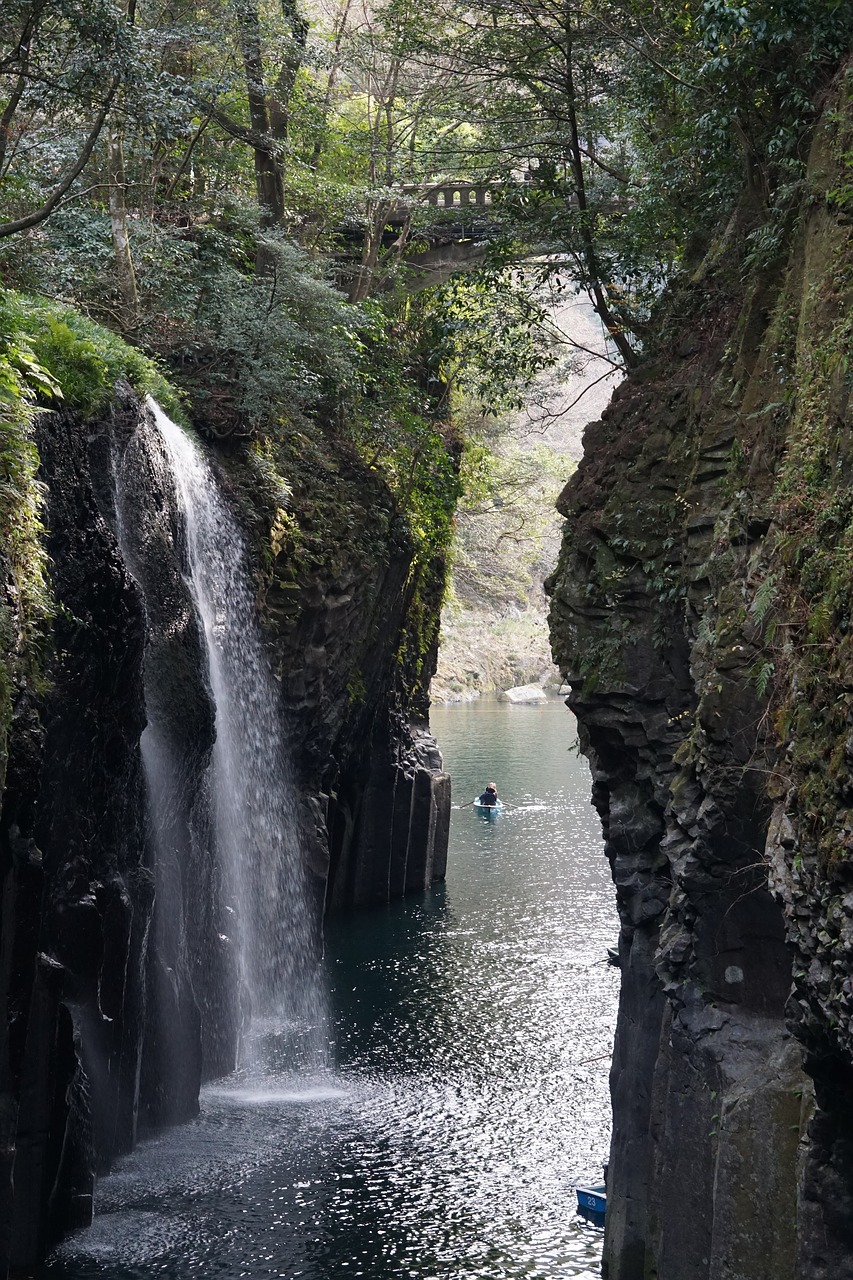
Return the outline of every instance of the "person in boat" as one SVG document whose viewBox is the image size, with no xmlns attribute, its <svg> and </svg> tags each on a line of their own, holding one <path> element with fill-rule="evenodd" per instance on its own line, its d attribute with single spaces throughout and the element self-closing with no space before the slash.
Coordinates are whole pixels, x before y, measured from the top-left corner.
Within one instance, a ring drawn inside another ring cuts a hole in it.
<svg viewBox="0 0 853 1280">
<path fill-rule="evenodd" d="M 478 803 L 483 806 L 494 806 L 498 804 L 498 797 L 496 783 L 490 782 L 482 794 L 478 798 Z"/>
</svg>

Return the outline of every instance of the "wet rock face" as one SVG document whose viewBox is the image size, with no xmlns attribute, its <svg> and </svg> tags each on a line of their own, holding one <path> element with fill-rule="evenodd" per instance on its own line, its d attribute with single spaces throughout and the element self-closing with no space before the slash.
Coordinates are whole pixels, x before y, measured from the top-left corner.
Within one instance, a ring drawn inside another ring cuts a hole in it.
<svg viewBox="0 0 853 1280">
<path fill-rule="evenodd" d="M 127 415 L 113 414 L 110 432 L 99 436 L 93 470 L 102 483 L 101 502 L 123 558 L 141 593 L 145 607 L 146 637 L 142 676 L 146 722 L 138 743 L 148 792 L 145 817 L 146 857 L 153 887 L 154 907 L 148 938 L 145 980 L 147 999 L 144 1045 L 140 1064 L 139 1125 L 145 1129 L 186 1119 L 197 1112 L 199 1083 L 229 1070 L 235 1061 L 241 1016 L 232 994 L 237 989 L 231 975 L 236 960 L 220 941 L 228 928 L 227 904 L 221 900 L 220 873 L 211 840 L 207 770 L 215 735 L 214 712 L 196 608 L 185 579 L 183 556 L 184 533 L 171 474 L 160 436 L 149 416 L 130 401 Z"/>
<path fill-rule="evenodd" d="M 33 1267 L 57 1238 L 91 1218 L 95 1177 L 145 1129 L 193 1116 L 201 1082 L 232 1069 L 244 1017 L 221 875 L 210 839 L 207 770 L 215 734 L 213 706 L 196 611 L 184 578 L 181 522 L 160 436 L 137 399 L 120 394 L 104 421 L 84 424 L 72 414 L 45 415 L 38 434 L 55 613 L 42 691 L 18 691 L 0 819 L 0 999 L 5 1013 L 0 1034 L 0 1275 Z M 431 603 L 421 590 L 422 627 L 414 660 L 406 660 L 406 631 L 413 600 L 412 547 L 390 519 L 353 555 L 352 524 L 369 529 L 387 494 L 353 465 L 353 475 L 335 500 L 343 512 L 341 537 L 324 530 L 321 556 L 288 594 L 286 616 L 262 609 L 298 777 L 302 849 L 313 878 L 318 949 L 324 905 L 342 909 L 423 888 L 444 875 L 450 795 L 437 749 L 423 722 L 425 685 L 434 666 L 441 574 Z M 148 788 L 153 779 L 163 800 L 152 813 Z M 264 513 L 240 512 L 263 523 Z"/>
<path fill-rule="evenodd" d="M 737 256 L 670 296 L 662 340 L 585 435 L 585 458 L 559 501 L 567 521 L 560 563 L 551 582 L 554 657 L 569 680 L 612 870 L 621 927 L 622 989 L 611 1080 L 614 1114 L 604 1268 L 610 1280 L 806 1280 L 853 1276 L 853 1159 L 849 1099 L 853 1068 L 853 903 L 849 721 L 851 592 L 848 565 L 835 561 L 840 533 L 832 521 L 849 500 L 850 393 L 831 375 L 841 316 L 849 316 L 850 291 L 837 272 L 853 255 L 851 229 L 820 201 L 804 215 L 788 262 L 752 281 Z M 816 138 L 809 175 L 817 190 L 839 180 L 838 140 L 850 124 L 836 102 Z"/>
<path fill-rule="evenodd" d="M 397 510 L 386 484 L 344 442 L 302 438 L 298 449 L 283 441 L 272 459 L 289 492 L 284 498 L 289 533 L 276 537 L 277 499 L 246 454 L 223 458 L 223 477 L 252 532 L 252 549 L 258 569 L 260 612 L 269 640 L 303 804 L 304 842 L 317 888 L 330 912 L 383 902 L 445 878 L 450 808 L 450 782 L 428 728 L 429 684 L 435 669 L 446 566 L 440 554 L 420 560 L 405 517 Z"/>
<path fill-rule="evenodd" d="M 46 689 L 38 707 L 23 693 L 16 708 L 2 816 L 3 941 L 0 978 L 7 1018 L 0 1060 L 4 1149 L 0 1257 L 17 1268 L 33 1264 L 48 1241 L 90 1217 L 94 1170 L 133 1143 L 138 1093 L 133 1082 L 141 1057 L 146 998 L 144 965 L 153 894 L 145 854 L 142 775 L 137 742 L 145 722 L 141 677 L 145 631 L 142 601 L 103 516 L 91 477 L 88 435 L 71 415 L 55 414 L 43 422 L 39 437 L 44 473 L 51 481 L 46 519 L 57 609 Z"/>
<path fill-rule="evenodd" d="M 2 1058 L 3 1171 L 0 1269 L 31 1267 L 55 1239 L 91 1217 L 94 1176 L 133 1145 L 140 1129 L 189 1117 L 197 1111 L 200 1082 L 233 1064 L 241 1012 L 228 1006 L 227 957 L 218 942 L 223 929 L 217 870 L 203 836 L 204 777 L 213 738 L 213 715 L 195 615 L 183 578 L 175 501 L 151 425 L 134 396 L 126 395 L 103 422 L 84 424 L 69 413 L 42 418 L 37 439 L 48 498 L 45 516 L 55 614 L 42 696 L 23 690 L 16 706 L 2 812 L 3 945 L 0 954 L 0 982 L 7 1018 Z M 168 745 L 171 793 L 165 816 L 169 837 L 156 848 L 142 750 L 155 724 Z"/>
<path fill-rule="evenodd" d="M 653 1265 L 662 1280 L 792 1278 L 792 1221 L 796 1222 L 797 1148 L 805 1076 L 784 1019 L 791 972 L 781 911 L 768 890 L 762 852 L 769 810 L 756 759 L 742 747 L 747 728 L 761 721 L 761 707 L 739 665 L 703 663 L 696 641 L 698 605 L 710 607 L 708 564 L 713 555 L 713 527 L 692 518 L 719 501 L 719 430 L 709 403 L 696 413 L 700 370 L 666 367 L 637 386 L 624 386 L 601 423 L 587 429 L 587 458 L 560 501 L 568 521 L 563 556 L 552 586 L 552 637 L 557 659 L 574 684 L 570 698 L 593 769 L 593 800 L 601 814 L 621 922 L 622 993 L 611 1080 L 614 1109 L 605 1259 L 609 1280 L 644 1280 Z M 772 1174 L 773 1196 L 766 1196 L 761 1179 Z"/>
</svg>

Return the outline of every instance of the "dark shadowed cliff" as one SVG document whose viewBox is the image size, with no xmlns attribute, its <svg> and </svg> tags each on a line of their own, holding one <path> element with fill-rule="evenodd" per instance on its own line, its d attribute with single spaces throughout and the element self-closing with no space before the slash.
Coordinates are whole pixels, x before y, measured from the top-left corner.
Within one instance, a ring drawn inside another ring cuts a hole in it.
<svg viewBox="0 0 853 1280">
<path fill-rule="evenodd" d="M 851 488 L 850 323 L 853 289 L 851 77 L 841 73 L 814 135 L 803 195 L 774 250 L 759 254 L 760 202 L 747 200 L 699 271 L 679 281 L 661 305 L 647 356 L 585 435 L 585 458 L 559 501 L 567 522 L 559 567 L 552 581 L 551 637 L 593 769 L 593 797 L 602 819 L 621 921 L 622 994 L 611 1080 L 614 1114 L 604 1268 L 608 1280 L 842 1280 L 853 1275 L 853 1132 L 851 1126 L 853 976 L 853 723 L 853 492 Z"/>
</svg>

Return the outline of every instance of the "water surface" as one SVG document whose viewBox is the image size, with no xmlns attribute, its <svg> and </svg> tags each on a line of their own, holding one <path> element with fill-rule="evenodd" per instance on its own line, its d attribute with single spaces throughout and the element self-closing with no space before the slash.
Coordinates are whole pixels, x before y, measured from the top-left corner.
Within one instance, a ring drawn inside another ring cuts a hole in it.
<svg viewBox="0 0 853 1280">
<path fill-rule="evenodd" d="M 300 1075 L 274 1070 L 229 1078 L 205 1090 L 199 1119 L 143 1144 L 98 1185 L 96 1224 L 65 1244 L 46 1270 L 52 1280 L 210 1277 L 401 1280 L 589 1280 L 598 1275 L 601 1235 L 576 1218 L 573 1185 L 597 1174 L 608 1145 L 607 1061 L 614 1027 L 618 975 L 604 960 L 617 926 L 597 818 L 588 803 L 588 766 L 573 753 L 573 718 L 557 699 L 540 708 L 483 702 L 433 711 L 433 726 L 454 779 L 455 806 L 473 798 L 490 779 L 516 807 L 490 822 L 463 808 L 454 809 L 447 883 L 423 895 L 328 926 L 326 967 L 331 1009 L 328 1066 Z"/>
</svg>

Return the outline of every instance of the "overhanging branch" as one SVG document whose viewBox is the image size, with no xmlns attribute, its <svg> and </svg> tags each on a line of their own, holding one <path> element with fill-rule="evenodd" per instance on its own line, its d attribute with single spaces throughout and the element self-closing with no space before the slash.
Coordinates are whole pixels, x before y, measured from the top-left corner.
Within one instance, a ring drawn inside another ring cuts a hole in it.
<svg viewBox="0 0 853 1280">
<path fill-rule="evenodd" d="M 0 238 L 19 233 L 39 224 L 52 214 L 66 193 L 83 170 L 91 157 L 118 89 L 121 77 L 115 76 L 102 106 L 96 118 L 85 143 L 76 160 L 49 198 L 40 208 L 21 218 L 0 225 Z"/>
</svg>

